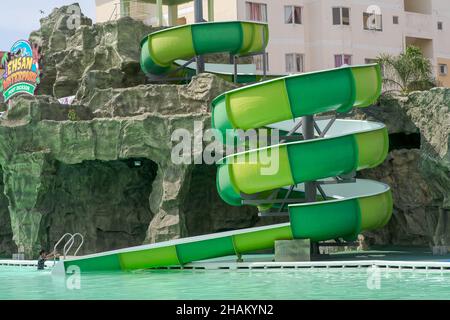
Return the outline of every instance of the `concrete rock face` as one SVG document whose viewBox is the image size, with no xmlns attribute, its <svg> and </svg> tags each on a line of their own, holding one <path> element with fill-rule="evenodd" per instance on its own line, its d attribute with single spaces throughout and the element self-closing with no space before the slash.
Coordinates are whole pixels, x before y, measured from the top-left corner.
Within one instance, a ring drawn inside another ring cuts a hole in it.
<svg viewBox="0 0 450 320">
<path fill-rule="evenodd" d="M 184 129 L 193 134 L 195 120 L 206 129 L 210 126 L 209 106 L 213 98 L 225 91 L 232 89 L 233 85 L 207 74 L 196 77 L 187 85 L 147 85 L 139 65 L 140 41 L 143 36 L 155 30 L 139 22 L 126 18 L 115 22 L 92 25 L 89 19 L 82 17 L 79 28 L 70 29 L 65 26 L 68 7 L 62 7 L 41 21 L 41 29 L 31 34 L 31 40 L 42 45 L 43 78 L 36 97 L 18 97 L 14 99 L 6 116 L 0 122 L 0 130 L 4 138 L 0 142 L 0 162 L 4 186 L 0 198 L 0 254 L 8 256 L 19 248 L 23 249 L 27 257 L 34 257 L 40 248 L 52 249 L 57 240 L 66 232 L 81 232 L 85 237 L 85 244 L 79 253 L 91 253 L 226 229 L 250 227 L 259 222 L 255 208 L 230 208 L 218 197 L 215 187 L 215 166 L 174 165 L 171 160 L 172 145 L 171 136 L 175 129 Z M 60 105 L 55 98 L 76 95 L 74 105 Z"/>
<path fill-rule="evenodd" d="M 381 100 L 382 105 L 354 111 L 353 117 L 362 119 L 377 120 L 386 123 L 389 130 L 391 143 L 389 156 L 382 166 L 361 172 L 362 177 L 383 181 L 391 186 L 394 199 L 394 210 L 393 217 L 387 227 L 379 231 L 368 233 L 369 241 L 378 244 L 384 244 L 430 246 L 450 246 L 450 240 L 449 200 L 450 194 L 450 156 L 449 147 L 450 125 L 450 90 L 443 88 L 435 88 L 429 91 L 414 92 L 405 97 L 400 97 Z"/>
<path fill-rule="evenodd" d="M 147 84 L 139 66 L 140 42 L 142 37 L 156 29 L 128 18 L 96 25 L 83 16 L 76 28 L 68 28 L 68 7 L 62 7 L 41 21 L 41 29 L 31 34 L 30 39 L 42 46 L 43 77 L 36 97 L 15 97 L 5 118 L 0 119 L 0 256 L 8 257 L 19 249 L 24 251 L 28 258 L 35 257 L 40 248 L 50 249 L 65 232 L 81 232 L 85 237 L 85 244 L 80 253 L 90 253 L 208 233 L 282 222 L 283 219 L 260 219 L 254 207 L 230 207 L 218 197 L 215 183 L 216 167 L 212 165 L 174 164 L 172 160 L 172 133 L 177 129 L 184 129 L 193 136 L 196 123 L 206 129 L 210 127 L 210 105 L 213 98 L 235 86 L 212 75 L 204 74 L 194 77 L 189 84 Z M 450 89 L 434 89 L 427 92 L 412 93 L 408 97 L 383 100 L 382 105 L 355 111 L 351 117 L 378 120 L 387 123 L 393 143 L 388 159 L 378 168 L 362 171 L 361 176 L 387 182 L 393 189 L 395 205 L 394 217 L 385 229 L 366 235 L 372 243 L 383 244 L 448 245 L 450 197 L 449 115 Z M 59 104 L 57 98 L 75 95 L 74 103 L 70 106 Z"/>
<path fill-rule="evenodd" d="M 0 257 L 6 257 L 10 258 L 12 252 L 17 252 L 17 248 L 13 240 L 13 233 L 11 227 L 11 222 L 10 215 L 8 209 L 8 200 L 4 194 L 3 172 L 2 172 L 0 183 Z"/>
<path fill-rule="evenodd" d="M 52 95 L 58 98 L 69 96 L 76 94 L 82 82 L 98 87 L 122 87 L 131 86 L 143 83 L 144 76 L 140 69 L 139 59 L 140 51 L 140 42 L 143 37 L 156 29 L 137 22 L 128 17 L 115 22 L 93 25 L 91 20 L 82 15 L 76 22 L 72 21 L 73 6 L 80 8 L 77 4 L 66 6 L 54 10 L 47 18 L 41 19 L 41 29 L 32 33 L 30 37 L 31 42 L 41 45 L 42 55 L 42 63 L 44 70 L 41 83 L 38 90 L 38 94 Z"/>
<path fill-rule="evenodd" d="M 55 161 L 49 174 L 50 183 L 46 188 L 45 194 L 36 206 L 42 214 L 38 242 L 50 245 L 56 243 L 62 234 L 79 232 L 85 237 L 86 241 L 82 252 L 97 252 L 106 248 L 116 248 L 132 246 L 142 242 L 145 238 L 147 227 L 153 216 L 148 200 L 149 195 L 152 191 L 152 185 L 157 173 L 157 165 L 149 159 L 133 159 L 114 161 L 86 161 L 73 165 L 69 165 Z"/>
</svg>

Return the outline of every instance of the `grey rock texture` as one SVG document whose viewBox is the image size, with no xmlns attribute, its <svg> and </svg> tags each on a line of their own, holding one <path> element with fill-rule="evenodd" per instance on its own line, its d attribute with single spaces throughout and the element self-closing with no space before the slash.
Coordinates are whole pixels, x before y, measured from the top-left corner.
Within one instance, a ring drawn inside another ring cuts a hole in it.
<svg viewBox="0 0 450 320">
<path fill-rule="evenodd" d="M 79 21 L 78 27 L 71 24 L 69 6 L 65 6 L 55 10 L 46 18 L 41 19 L 41 29 L 32 33 L 29 37 L 31 41 L 40 45 L 42 49 L 42 64 L 45 68 L 38 91 L 39 94 L 52 95 L 59 98 L 76 94 L 82 82 L 97 86 L 118 87 L 123 87 L 136 85 L 144 82 L 144 75 L 140 70 L 139 58 L 140 52 L 140 40 L 147 34 L 155 30 L 150 27 L 126 17 L 117 22 L 106 23 L 93 25 L 91 20 L 83 16 Z"/>
<path fill-rule="evenodd" d="M 42 214 L 38 242 L 45 246 L 56 243 L 62 234 L 80 232 L 87 240 L 80 253 L 96 252 L 109 248 L 118 248 L 132 246 L 144 241 L 149 222 L 153 218 L 148 199 L 149 195 L 152 191 L 152 185 L 157 173 L 157 164 L 147 159 L 132 159 L 119 161 L 86 161 L 73 165 L 69 165 L 54 161 L 45 194 L 36 207 Z"/>
<path fill-rule="evenodd" d="M 8 200 L 4 194 L 3 172 L 0 178 L 0 257 L 10 258 L 12 252 L 17 252 L 17 247 L 12 239 L 13 235 L 11 227 L 11 221 L 8 209 Z"/>
<path fill-rule="evenodd" d="M 413 134 L 420 135 L 420 144 L 406 149 L 397 149 L 395 145 L 391 145 L 391 152 L 383 165 L 374 169 L 363 171 L 361 176 L 385 182 L 392 187 L 394 199 L 394 211 L 393 218 L 387 227 L 382 230 L 368 234 L 371 242 L 378 244 L 413 245 L 427 245 L 431 246 L 442 245 L 450 245 L 449 199 L 450 195 L 450 156 L 449 147 L 450 125 L 450 90 L 445 88 L 435 88 L 429 91 L 414 92 L 405 97 L 382 99 L 382 105 L 354 111 L 354 118 L 377 120 L 386 123 L 390 134 Z"/>
</svg>

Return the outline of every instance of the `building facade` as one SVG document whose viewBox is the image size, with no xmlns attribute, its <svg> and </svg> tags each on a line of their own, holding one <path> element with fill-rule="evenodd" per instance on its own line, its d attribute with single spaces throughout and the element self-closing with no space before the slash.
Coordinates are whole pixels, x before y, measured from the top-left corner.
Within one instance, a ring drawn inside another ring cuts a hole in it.
<svg viewBox="0 0 450 320">
<path fill-rule="evenodd" d="M 409 45 L 417 45 L 432 62 L 437 79 L 444 86 L 450 87 L 450 78 L 448 71 L 450 64 L 450 1 L 446 0 L 213 0 L 203 0 L 204 18 L 217 21 L 238 20 L 247 20 L 268 22 L 270 32 L 270 41 L 267 49 L 269 70 L 270 74 L 285 74 L 312 71 L 337 67 L 343 64 L 362 64 L 372 62 L 379 54 L 384 53 L 396 55 L 402 52 Z M 175 6 L 176 20 L 173 13 L 174 6 L 165 7 L 159 20 L 155 4 L 145 3 L 145 10 L 137 10 L 144 18 L 129 14 L 149 24 L 159 24 L 170 25 L 194 22 L 194 14 L 193 1 Z M 255 57 L 256 67 L 261 67 L 261 57 Z M 105 4 L 118 1 L 96 0 Z M 98 4 L 97 9 L 104 15 L 104 11 Z"/>
</svg>

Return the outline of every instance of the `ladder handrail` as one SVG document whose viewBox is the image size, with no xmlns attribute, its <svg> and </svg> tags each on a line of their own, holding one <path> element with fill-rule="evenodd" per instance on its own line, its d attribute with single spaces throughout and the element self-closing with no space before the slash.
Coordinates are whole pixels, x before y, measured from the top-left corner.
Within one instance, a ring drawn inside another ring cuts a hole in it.
<svg viewBox="0 0 450 320">
<path fill-rule="evenodd" d="M 58 241 L 54 246 L 53 253 L 54 254 L 53 259 L 55 263 L 56 259 L 57 248 L 66 237 L 69 236 L 68 240 L 65 244 L 63 248 L 63 256 L 65 260 L 67 258 L 66 257 L 69 252 L 74 244 L 75 240 L 75 237 L 80 237 L 81 241 L 74 253 L 74 256 L 76 256 L 84 243 L 84 237 L 82 234 L 78 233 L 70 234 L 72 233 L 65 233 Z"/>
<path fill-rule="evenodd" d="M 63 241 L 66 236 L 70 236 L 71 239 L 74 236 L 70 233 L 65 233 L 58 241 L 54 246 L 53 253 L 56 254 L 56 250 L 59 244 Z M 70 239 L 69 240 L 70 242 Z"/>
<path fill-rule="evenodd" d="M 58 241 L 54 246 L 53 253 L 53 260 L 54 264 L 53 265 L 57 264 L 56 263 L 56 250 L 59 244 L 68 236 L 70 236 L 69 242 L 73 237 L 74 236 L 70 233 L 65 233 Z"/>
<path fill-rule="evenodd" d="M 75 233 L 74 235 L 73 233 L 73 238 L 78 235 L 81 239 L 81 241 L 79 245 L 74 254 L 74 256 L 77 256 L 78 251 L 79 251 L 84 243 L 84 237 L 83 235 L 79 233 Z"/>
<path fill-rule="evenodd" d="M 74 243 L 74 236 L 73 234 L 69 240 L 68 240 L 64 246 L 63 250 L 63 254 L 65 260 L 66 258 L 67 252 L 70 250 Z M 66 250 L 66 248 L 68 245 L 69 247 Z"/>
<path fill-rule="evenodd" d="M 74 253 L 74 256 L 76 256 L 78 252 L 81 248 L 84 242 L 84 238 L 82 234 L 78 233 L 76 233 L 71 236 L 71 238 L 67 242 L 64 247 L 63 250 L 64 259 L 66 259 L 67 254 L 69 253 L 73 245 L 74 245 L 76 235 L 77 236 L 79 236 L 81 240 L 79 245 Z"/>
</svg>

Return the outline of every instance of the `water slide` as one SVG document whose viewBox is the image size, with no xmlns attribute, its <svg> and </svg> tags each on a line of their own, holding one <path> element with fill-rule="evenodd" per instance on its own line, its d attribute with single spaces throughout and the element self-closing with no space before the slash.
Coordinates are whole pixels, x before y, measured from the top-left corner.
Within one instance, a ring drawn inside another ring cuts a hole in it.
<svg viewBox="0 0 450 320">
<path fill-rule="evenodd" d="M 131 270 L 185 264 L 190 262 L 232 255 L 239 255 L 260 250 L 273 248 L 275 240 L 304 239 L 319 241 L 340 238 L 353 241 L 361 231 L 382 228 L 389 220 L 392 213 L 392 196 L 389 186 L 375 181 L 356 179 L 354 183 L 335 183 L 334 177 L 344 176 L 363 169 L 376 167 L 384 161 L 388 151 L 388 138 L 386 126 L 379 123 L 355 120 L 336 120 L 331 127 L 326 119 L 318 120 L 316 130 L 323 133 L 313 140 L 301 140 L 300 120 L 302 116 L 334 111 L 338 113 L 345 113 L 354 108 L 366 107 L 375 102 L 381 92 L 381 78 L 379 65 L 355 66 L 288 76 L 243 87 L 222 94 L 212 102 L 212 126 L 222 131 L 224 139 L 235 129 L 278 129 L 281 135 L 289 133 L 296 139 L 227 156 L 218 163 L 217 188 L 222 200 L 233 206 L 252 204 L 258 206 L 261 212 L 285 207 L 279 200 L 287 199 L 290 223 L 211 234 L 122 249 L 78 257 L 59 262 L 54 269 L 53 273 L 63 273 L 72 266 L 78 266 L 82 271 Z M 266 47 L 268 40 L 268 28 L 266 24 L 234 21 L 188 25 L 167 29 L 150 34 L 142 42 L 141 66 L 144 72 L 155 75 L 163 74 L 171 70 L 174 61 L 202 54 L 223 52 L 234 54 L 242 54 L 261 51 Z M 325 195 L 317 193 L 317 202 L 307 203 L 300 200 L 304 194 L 304 182 L 320 181 Z M 268 175 L 262 173 L 275 163 L 277 168 Z"/>
</svg>

